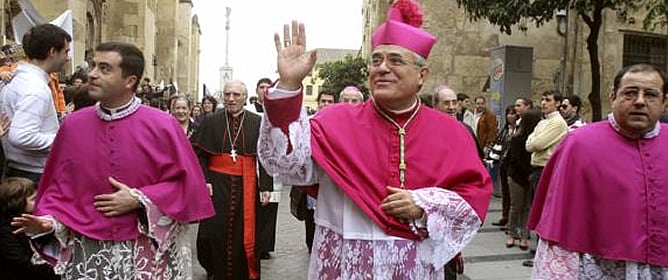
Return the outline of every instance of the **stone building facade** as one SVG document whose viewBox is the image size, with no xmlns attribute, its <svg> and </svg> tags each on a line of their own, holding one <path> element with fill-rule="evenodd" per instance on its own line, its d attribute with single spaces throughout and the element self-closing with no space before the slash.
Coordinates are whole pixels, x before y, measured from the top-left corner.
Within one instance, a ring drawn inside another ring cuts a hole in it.
<svg viewBox="0 0 668 280">
<path fill-rule="evenodd" d="M 29 0 L 46 22 L 54 19 L 66 10 L 71 10 L 73 19 L 73 39 L 72 46 L 74 64 L 78 65 L 92 58 L 95 46 L 101 42 L 110 41 L 119 41 L 135 44 L 143 51 L 146 61 L 144 76 L 150 78 L 153 83 L 177 83 L 180 92 L 195 97 L 198 91 L 199 77 L 199 37 L 201 33 L 197 18 L 192 12 L 193 4 L 191 0 L 72 0 L 64 1 L 42 0 Z M 5 22 L 10 21 L 12 5 L 16 8 L 16 4 L 11 1 L 5 1 L 10 3 L 5 7 Z"/>
<path fill-rule="evenodd" d="M 540 93 L 548 89 L 559 89 L 567 95 L 579 95 L 586 104 L 583 109 L 588 112 L 587 96 L 591 89 L 591 75 L 586 42 L 589 30 L 586 24 L 573 12 L 569 12 L 559 19 L 555 19 L 537 29 L 531 21 L 526 21 L 527 31 L 513 30 L 512 37 L 500 32 L 499 28 L 484 21 L 471 22 L 463 9 L 459 8 L 455 0 L 415 0 L 421 3 L 425 16 L 424 28 L 439 38 L 432 50 L 429 59 L 430 76 L 421 94 L 431 94 L 436 84 L 447 84 L 460 92 L 466 93 L 471 96 L 486 95 L 490 65 L 490 49 L 502 45 L 533 46 L 533 71 L 531 95 L 535 101 L 539 100 Z M 602 65 L 601 94 L 604 114 L 610 110 L 607 96 L 611 88 L 614 75 L 620 67 L 636 62 L 650 62 L 666 68 L 668 50 L 666 44 L 668 38 L 666 29 L 647 31 L 642 28 L 643 10 L 632 12 L 627 22 L 620 22 L 615 11 L 606 10 L 599 40 L 599 57 Z M 390 0 L 363 0 L 364 26 L 364 41 L 361 54 L 369 56 L 370 48 L 370 37 L 375 27 L 384 21 Z M 557 32 L 557 28 L 562 30 L 563 37 Z"/>
</svg>

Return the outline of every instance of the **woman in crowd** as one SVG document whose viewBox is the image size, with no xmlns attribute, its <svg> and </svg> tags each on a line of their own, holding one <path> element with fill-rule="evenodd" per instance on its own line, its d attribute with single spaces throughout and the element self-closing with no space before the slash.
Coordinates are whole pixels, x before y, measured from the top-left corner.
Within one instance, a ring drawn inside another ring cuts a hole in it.
<svg viewBox="0 0 668 280">
<path fill-rule="evenodd" d="M 195 125 L 199 125 L 203 119 L 214 113 L 217 107 L 218 103 L 216 99 L 212 96 L 208 95 L 202 99 L 202 111 L 200 115 L 195 119 Z"/>
<path fill-rule="evenodd" d="M 177 96 L 170 100 L 170 112 L 178 121 L 182 127 L 186 136 L 190 139 L 195 132 L 196 126 L 190 117 L 190 109 L 189 102 L 187 98 L 183 96 Z"/>
<path fill-rule="evenodd" d="M 195 120 L 201 115 L 202 109 L 200 105 L 196 104 L 194 105 L 193 105 L 191 109 L 190 116 L 193 120 Z"/>
<path fill-rule="evenodd" d="M 542 117 L 542 113 L 537 110 L 530 110 L 525 113 L 514 136 L 511 139 L 510 146 L 506 160 L 508 165 L 508 178 L 510 193 L 510 206 L 508 228 L 505 244 L 508 248 L 515 246 L 515 240 L 519 239 L 519 248 L 522 250 L 528 250 L 528 232 L 526 228 L 526 223 L 532 200 L 533 195 L 528 178 L 532 171 L 530 162 L 531 158 L 531 153 L 527 152 L 525 146 L 526 140 Z"/>
<path fill-rule="evenodd" d="M 512 137 L 514 135 L 516 128 L 516 122 L 518 117 L 513 105 L 508 105 L 505 110 L 505 125 L 497 136 L 489 150 L 490 152 L 488 158 L 494 162 L 495 166 L 499 166 L 499 178 L 501 187 L 502 199 L 502 218 L 497 222 L 493 223 L 493 225 L 506 226 L 509 214 L 510 200 L 509 186 L 508 182 L 507 173 L 508 166 L 506 158 Z"/>
</svg>

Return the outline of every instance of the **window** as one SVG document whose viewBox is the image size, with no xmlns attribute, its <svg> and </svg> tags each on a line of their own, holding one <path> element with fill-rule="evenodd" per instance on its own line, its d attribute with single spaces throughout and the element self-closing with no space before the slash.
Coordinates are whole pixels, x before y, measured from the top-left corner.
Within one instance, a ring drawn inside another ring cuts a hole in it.
<svg viewBox="0 0 668 280">
<path fill-rule="evenodd" d="M 643 35 L 637 34 L 625 34 L 624 37 L 623 62 L 624 67 L 635 64 L 642 63 L 652 64 L 665 71 L 667 70 L 667 38 L 660 36 Z"/>
<path fill-rule="evenodd" d="M 310 96 L 313 95 L 313 86 L 311 85 L 307 85 L 306 88 L 306 95 Z"/>
</svg>

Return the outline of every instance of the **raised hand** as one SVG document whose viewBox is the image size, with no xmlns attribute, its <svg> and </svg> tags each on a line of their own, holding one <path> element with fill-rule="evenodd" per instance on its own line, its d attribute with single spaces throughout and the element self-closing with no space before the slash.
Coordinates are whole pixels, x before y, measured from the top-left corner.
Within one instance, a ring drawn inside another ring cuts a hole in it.
<svg viewBox="0 0 668 280">
<path fill-rule="evenodd" d="M 23 214 L 19 217 L 14 217 L 10 225 L 19 228 L 12 233 L 19 234 L 23 233 L 33 235 L 50 231 L 53 229 L 53 224 L 49 220 L 43 219 L 38 216 L 36 216 L 29 214 Z"/>
<path fill-rule="evenodd" d="M 280 89 L 293 91 L 299 89 L 303 80 L 311 71 L 315 64 L 317 55 L 315 51 L 306 52 L 306 43 L 305 28 L 304 24 L 296 21 L 292 21 L 291 26 L 292 31 L 287 23 L 284 25 L 283 36 L 283 43 L 278 33 L 274 34 L 274 39 L 277 51 L 277 64 L 280 80 L 278 87 Z"/>
<path fill-rule="evenodd" d="M 111 194 L 96 195 L 94 205 L 98 211 L 102 212 L 106 216 L 116 216 L 124 214 L 139 208 L 139 203 L 130 193 L 130 188 L 126 185 L 118 181 L 111 177 L 109 177 L 109 182 L 119 190 Z"/>
</svg>

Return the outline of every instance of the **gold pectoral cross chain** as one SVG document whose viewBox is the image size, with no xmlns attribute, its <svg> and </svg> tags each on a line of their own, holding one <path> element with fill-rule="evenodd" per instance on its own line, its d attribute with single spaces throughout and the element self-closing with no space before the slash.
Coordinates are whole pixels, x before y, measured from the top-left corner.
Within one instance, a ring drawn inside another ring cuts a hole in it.
<svg viewBox="0 0 668 280">
<path fill-rule="evenodd" d="M 377 106 L 374 101 L 374 105 L 379 113 L 386 119 L 395 126 L 398 130 L 397 132 L 399 137 L 400 147 L 400 158 L 398 167 L 399 171 L 400 181 L 400 188 L 405 189 L 405 174 L 407 167 L 405 156 L 405 152 L 406 148 L 405 145 L 406 127 L 416 115 L 420 108 L 420 101 L 418 98 L 417 103 L 417 108 L 412 114 L 402 127 L 393 119 L 384 112 Z"/>
</svg>

